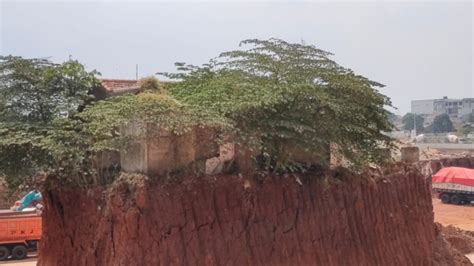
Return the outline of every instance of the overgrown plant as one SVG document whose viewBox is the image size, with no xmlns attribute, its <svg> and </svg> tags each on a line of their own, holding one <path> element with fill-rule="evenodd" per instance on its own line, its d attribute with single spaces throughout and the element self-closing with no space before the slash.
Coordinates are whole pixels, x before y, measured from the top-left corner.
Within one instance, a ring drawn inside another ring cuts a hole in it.
<svg viewBox="0 0 474 266">
<path fill-rule="evenodd" d="M 151 76 L 150 77 L 146 77 L 139 80 L 138 85 L 139 85 L 141 90 L 143 91 L 150 92 L 162 93 L 164 92 L 162 87 L 159 81 L 155 77 Z"/>
<path fill-rule="evenodd" d="M 384 85 L 355 74 L 349 69 L 341 67 L 330 58 L 331 54 L 309 45 L 293 44 L 277 39 L 263 40 L 252 39 L 241 42 L 251 48 L 222 53 L 219 57 L 200 67 L 178 63 L 178 73 L 163 73 L 168 77 L 180 81 L 167 84 L 167 93 L 163 93 L 152 78 L 141 82 L 144 92 L 134 95 L 126 95 L 95 102 L 92 91 L 97 85 L 96 72 L 88 72 L 76 61 L 68 61 L 62 64 L 54 64 L 46 60 L 21 58 L 12 56 L 0 57 L 0 175 L 6 175 L 10 184 L 18 185 L 25 178 L 39 172 L 48 172 L 72 182 L 87 185 L 97 178 L 92 166 L 94 152 L 106 149 L 118 149 L 127 137 L 121 134 L 121 127 L 150 124 L 177 135 L 185 133 L 197 126 L 218 126 L 241 147 L 249 148 L 262 157 L 267 164 L 267 170 L 290 170 L 297 165 L 286 149 L 289 145 L 309 153 L 319 153 L 330 145 L 338 147 L 338 151 L 356 167 L 371 162 L 382 162 L 387 153 L 379 148 L 393 148 L 393 140 L 380 132 L 391 131 L 392 127 L 384 107 L 391 106 L 390 100 L 377 90 Z"/>
<path fill-rule="evenodd" d="M 90 147 L 94 150 L 113 149 L 119 149 L 131 138 L 138 138 L 153 137 L 160 134 L 163 131 L 176 135 L 180 135 L 188 133 L 195 127 L 213 126 L 226 127 L 225 120 L 219 120 L 215 117 L 208 114 L 208 112 L 199 112 L 165 94 L 154 93 L 150 92 L 144 92 L 137 95 L 126 95 L 99 102 L 91 106 L 82 112 L 79 116 L 84 122 L 84 131 L 90 136 L 94 144 Z M 134 134 L 124 134 L 123 132 L 126 128 L 133 130 Z M 148 130 L 147 126 L 152 126 L 154 130 Z"/>
<path fill-rule="evenodd" d="M 381 133 L 393 130 L 388 118 L 388 113 L 384 108 L 391 105 L 390 99 L 378 91 L 383 85 L 356 74 L 349 69 L 340 66 L 329 57 L 333 54 L 309 45 L 290 43 L 277 39 L 261 40 L 251 39 L 243 41 L 241 45 L 249 48 L 222 53 L 219 57 L 202 66 L 196 66 L 177 63 L 178 73 L 157 73 L 179 81 L 170 89 L 170 93 L 179 100 L 202 110 L 206 110 L 230 120 L 233 126 L 231 133 L 238 144 L 252 148 L 279 167 L 294 164 L 284 151 L 284 143 L 290 141 L 307 152 L 317 153 L 327 148 L 330 143 L 337 147 L 340 154 L 355 166 L 360 166 L 368 162 L 383 162 L 387 153 L 382 151 L 381 147 L 389 149 L 395 148 L 392 139 Z"/>
<path fill-rule="evenodd" d="M 455 129 L 451 120 L 448 114 L 441 114 L 439 115 L 438 115 L 434 118 L 432 126 L 432 129 L 434 133 L 442 133 L 453 132 Z"/>
<path fill-rule="evenodd" d="M 93 96 L 93 90 L 99 85 L 95 77 L 96 71 L 88 72 L 76 61 L 68 61 L 62 64 L 54 64 L 46 60 L 31 59 L 9 56 L 0 58 L 0 175 L 6 177 L 9 184 L 14 188 L 29 178 L 40 172 L 55 176 L 66 182 L 87 186 L 101 180 L 100 169 L 94 169 L 95 153 L 106 150 L 118 150 L 131 137 L 135 138 L 143 136 L 127 136 L 121 134 L 121 128 L 150 125 L 177 135 L 188 133 L 193 127 L 218 125 L 225 129 L 225 121 L 205 112 L 198 112 L 161 91 L 155 78 L 143 80 L 141 85 L 145 91 L 136 95 L 131 94 L 98 101 Z M 150 132 L 145 132 L 148 138 Z"/>
<path fill-rule="evenodd" d="M 83 175 L 88 173 L 82 167 L 87 160 L 86 148 L 89 144 L 80 133 L 80 121 L 75 118 L 79 111 L 93 100 L 90 92 L 97 84 L 95 71 L 87 72 L 81 64 L 76 61 L 71 60 L 61 64 L 54 64 L 46 60 L 38 59 L 28 59 L 12 56 L 1 56 L 0 61 L 0 175 L 6 176 L 10 185 L 14 187 L 22 183 L 24 179 L 29 177 L 39 172 L 52 170 L 59 174 L 63 173 Z"/>
</svg>

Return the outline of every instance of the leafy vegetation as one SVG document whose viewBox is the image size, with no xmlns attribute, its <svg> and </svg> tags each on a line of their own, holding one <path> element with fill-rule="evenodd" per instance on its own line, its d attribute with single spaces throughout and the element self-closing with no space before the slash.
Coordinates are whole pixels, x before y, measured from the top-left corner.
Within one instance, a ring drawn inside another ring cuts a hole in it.
<svg viewBox="0 0 474 266">
<path fill-rule="evenodd" d="M 10 186 L 14 188 L 23 183 L 36 174 L 42 172 L 47 172 L 60 178 L 64 181 L 82 185 L 89 185 L 98 179 L 99 172 L 94 167 L 95 154 L 99 151 L 119 148 L 129 138 L 121 135 L 120 129 L 129 125 L 140 126 L 151 124 L 158 125 L 163 129 L 178 135 L 186 132 L 195 126 L 218 124 L 225 129 L 225 123 L 202 112 L 197 112 L 169 96 L 164 94 L 155 78 L 146 78 L 140 82 L 143 92 L 137 95 L 125 95 L 97 102 L 93 96 L 93 91 L 98 85 L 95 71 L 89 72 L 85 71 L 83 66 L 76 61 L 69 61 L 62 64 L 54 64 L 45 60 L 25 59 L 18 57 L 2 57 L 0 63 L 1 72 L 0 77 L 0 175 L 6 176 Z"/>
<path fill-rule="evenodd" d="M 170 88 L 170 93 L 179 100 L 195 107 L 199 110 L 207 110 L 230 121 L 232 128 L 230 133 L 236 142 L 261 152 L 263 156 L 279 165 L 286 165 L 294 163 L 287 157 L 283 148 L 285 143 L 290 140 L 307 151 L 318 153 L 331 143 L 338 147 L 342 155 L 356 166 L 368 162 L 380 162 L 385 159 L 385 153 L 380 153 L 380 147 L 393 148 L 392 140 L 380 131 L 392 131 L 385 106 L 391 106 L 391 101 L 377 90 L 383 85 L 356 74 L 351 70 L 340 66 L 330 58 L 331 54 L 310 45 L 288 43 L 280 39 L 260 40 L 244 40 L 241 44 L 250 48 L 222 53 L 218 58 L 200 67 L 177 62 L 178 72 L 161 74 L 180 81 Z"/>
<path fill-rule="evenodd" d="M 452 132 L 455 130 L 452 122 L 450 119 L 448 114 L 442 114 L 437 116 L 436 116 L 433 121 L 433 132 L 436 133 L 443 133 Z"/>
<path fill-rule="evenodd" d="M 474 132 L 474 126 L 473 126 L 469 124 L 464 124 L 461 129 L 461 134 L 466 135 L 470 134 Z"/>
<path fill-rule="evenodd" d="M 204 126 L 217 125 L 225 127 L 225 121 L 220 121 L 209 115 L 205 112 L 198 112 L 179 102 L 166 94 L 160 94 L 149 92 L 144 92 L 137 95 L 127 95 L 116 97 L 106 101 L 99 102 L 87 108 L 79 116 L 83 122 L 83 131 L 89 135 L 93 143 L 91 146 L 94 150 L 111 149 L 119 149 L 123 143 L 131 137 L 148 137 L 153 136 L 153 133 L 159 134 L 159 131 L 151 132 L 144 129 L 149 125 L 159 125 L 160 129 L 178 135 L 188 132 L 194 127 L 199 126 Z M 120 128 L 133 128 L 137 134 L 127 136 L 121 132 Z"/>
<path fill-rule="evenodd" d="M 151 92 L 162 93 L 164 92 L 162 87 L 158 80 L 154 77 L 153 76 L 149 77 L 146 77 L 139 80 L 139 85 L 141 90 L 144 91 Z"/>
<path fill-rule="evenodd" d="M 289 144 L 309 153 L 327 152 L 330 144 L 338 147 L 340 153 L 356 167 L 369 162 L 382 162 L 387 153 L 380 148 L 394 148 L 392 139 L 381 133 L 393 130 L 384 107 L 391 106 L 390 100 L 378 91 L 383 85 L 361 76 L 331 60 L 331 54 L 313 46 L 289 43 L 276 39 L 264 40 L 246 40 L 241 44 L 250 48 L 222 53 L 218 58 L 201 67 L 178 63 L 178 73 L 162 73 L 168 77 L 180 81 L 167 84 L 166 90 L 155 78 L 147 78 L 140 81 L 141 91 L 138 95 L 124 95 L 97 102 L 92 93 L 98 84 L 95 71 L 88 72 L 76 61 L 68 61 L 62 64 L 54 64 L 46 60 L 21 58 L 12 56 L 0 57 L 0 175 L 6 175 L 10 184 L 17 185 L 26 178 L 40 172 L 48 172 L 79 184 L 90 184 L 96 177 L 93 166 L 95 152 L 107 149 L 117 149 L 131 136 L 123 133 L 124 126 L 141 132 L 140 127 L 152 125 L 177 135 L 185 133 L 197 126 L 218 126 L 239 145 L 258 152 L 268 164 L 267 170 L 293 169 L 297 162 L 288 156 L 286 148 Z"/>
<path fill-rule="evenodd" d="M 416 124 L 416 128 L 417 132 L 423 132 L 424 130 L 424 118 L 420 115 L 415 114 L 411 113 L 408 113 L 404 115 L 402 119 L 403 127 L 404 130 L 413 130 L 414 128 L 415 122 Z M 415 115 L 415 119 L 414 117 Z"/>
<path fill-rule="evenodd" d="M 474 111 L 470 113 L 467 117 L 466 122 L 473 123 L 474 123 Z"/>
<path fill-rule="evenodd" d="M 76 126 L 80 121 L 75 120 L 76 114 L 94 99 L 90 95 L 91 90 L 98 83 L 95 78 L 96 72 L 87 72 L 82 65 L 75 61 L 71 60 L 61 64 L 54 64 L 46 60 L 38 59 L 27 59 L 11 56 L 0 57 L 0 175 L 6 176 L 9 183 L 14 186 L 22 183 L 24 179 L 40 171 L 54 170 L 58 172 L 62 172 L 77 165 L 81 165 L 85 158 L 81 148 L 88 144 L 79 136 Z M 78 168 L 76 172 L 82 172 Z"/>
</svg>

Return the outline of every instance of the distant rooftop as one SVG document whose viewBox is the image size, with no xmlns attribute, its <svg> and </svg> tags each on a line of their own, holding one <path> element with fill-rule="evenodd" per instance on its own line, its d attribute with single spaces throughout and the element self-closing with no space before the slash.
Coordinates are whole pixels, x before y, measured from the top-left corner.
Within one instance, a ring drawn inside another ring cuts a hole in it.
<svg viewBox="0 0 474 266">
<path fill-rule="evenodd" d="M 106 98 L 120 95 L 128 93 L 136 94 L 140 91 L 139 80 L 125 79 L 99 79 L 100 86 L 95 89 L 94 92 L 95 97 L 102 100 Z M 174 83 L 174 81 L 159 81 L 160 84 L 163 85 Z"/>
<path fill-rule="evenodd" d="M 115 96 L 127 93 L 134 93 L 139 92 L 140 88 L 137 80 L 121 79 L 99 79 L 101 86 L 95 90 L 94 95 L 100 99 L 104 99 L 108 97 Z"/>
<path fill-rule="evenodd" d="M 131 91 L 139 89 L 138 81 L 137 80 L 117 79 L 100 79 L 100 82 L 102 86 L 107 90 L 105 91 L 116 93 L 127 91 Z"/>
</svg>

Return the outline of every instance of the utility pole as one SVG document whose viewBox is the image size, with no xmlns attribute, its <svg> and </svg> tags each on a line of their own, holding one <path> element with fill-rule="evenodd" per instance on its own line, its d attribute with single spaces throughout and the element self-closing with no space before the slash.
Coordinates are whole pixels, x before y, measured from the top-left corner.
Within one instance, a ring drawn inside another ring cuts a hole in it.
<svg viewBox="0 0 474 266">
<path fill-rule="evenodd" d="M 413 117 L 414 123 L 414 136 L 416 137 L 417 136 L 416 129 L 416 115 L 414 112 L 413 115 L 414 119 Z"/>
<path fill-rule="evenodd" d="M 136 64 L 136 80 L 138 80 L 138 64 Z"/>
</svg>

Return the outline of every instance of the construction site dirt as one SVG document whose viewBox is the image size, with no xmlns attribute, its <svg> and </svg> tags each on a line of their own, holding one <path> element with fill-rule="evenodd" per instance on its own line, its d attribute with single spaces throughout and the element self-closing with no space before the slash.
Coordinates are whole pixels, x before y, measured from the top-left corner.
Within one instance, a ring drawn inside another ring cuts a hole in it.
<svg viewBox="0 0 474 266">
<path fill-rule="evenodd" d="M 443 204 L 438 198 L 433 198 L 433 202 L 434 216 L 435 221 L 445 226 L 452 225 L 464 230 L 470 231 L 474 231 L 474 205 L 461 205 Z"/>
</svg>

